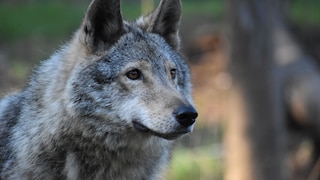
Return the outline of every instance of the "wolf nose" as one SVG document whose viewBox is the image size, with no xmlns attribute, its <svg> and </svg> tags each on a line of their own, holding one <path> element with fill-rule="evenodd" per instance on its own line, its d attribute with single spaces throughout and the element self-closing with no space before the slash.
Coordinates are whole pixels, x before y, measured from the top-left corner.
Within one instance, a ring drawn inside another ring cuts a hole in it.
<svg viewBox="0 0 320 180">
<path fill-rule="evenodd" d="M 196 119 L 198 115 L 197 111 L 191 106 L 189 105 L 190 106 L 181 105 L 177 110 L 175 113 L 176 120 L 182 125 L 187 127 L 190 126 L 195 123 Z"/>
</svg>

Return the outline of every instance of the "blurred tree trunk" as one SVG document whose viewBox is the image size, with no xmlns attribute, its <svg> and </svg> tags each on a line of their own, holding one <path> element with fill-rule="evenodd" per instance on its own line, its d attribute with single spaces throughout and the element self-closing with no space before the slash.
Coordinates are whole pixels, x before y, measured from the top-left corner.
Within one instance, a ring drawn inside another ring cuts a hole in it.
<svg viewBox="0 0 320 180">
<path fill-rule="evenodd" d="M 290 118 L 287 119 L 288 123 L 303 131 L 307 132 L 307 136 L 313 144 L 312 157 L 305 157 L 298 162 L 294 162 L 296 158 L 294 153 L 286 156 L 289 157 L 288 162 L 292 164 L 288 170 L 290 180 L 299 180 L 304 179 L 313 180 L 320 179 L 319 159 L 320 153 L 320 96 L 318 95 L 320 91 L 320 73 L 319 68 L 314 59 L 307 55 L 294 40 L 291 34 L 283 24 L 280 24 L 274 28 L 274 42 L 275 56 L 277 63 L 283 74 L 283 78 L 282 91 L 284 95 L 283 104 Z M 288 130 L 291 130 L 288 137 L 289 142 L 298 143 L 301 139 L 295 138 L 297 131 L 292 130 L 289 125 Z M 296 163 L 300 163 L 304 160 L 304 165 L 302 166 Z M 287 149 L 292 153 L 292 149 Z M 302 137 L 303 140 L 307 137 Z M 299 134 L 300 138 L 301 138 L 301 134 Z"/>
<path fill-rule="evenodd" d="M 245 0 L 241 1 L 231 0 L 227 0 L 227 17 L 229 28 L 229 38 L 230 70 L 233 77 L 234 85 L 234 89 L 230 96 L 230 100 L 229 117 L 226 135 L 226 169 L 225 180 L 281 180 L 285 178 L 284 165 L 284 141 L 283 112 L 281 88 L 281 76 L 273 56 L 273 50 L 272 31 L 275 24 L 276 15 L 279 9 L 279 1 L 275 0 Z"/>
</svg>

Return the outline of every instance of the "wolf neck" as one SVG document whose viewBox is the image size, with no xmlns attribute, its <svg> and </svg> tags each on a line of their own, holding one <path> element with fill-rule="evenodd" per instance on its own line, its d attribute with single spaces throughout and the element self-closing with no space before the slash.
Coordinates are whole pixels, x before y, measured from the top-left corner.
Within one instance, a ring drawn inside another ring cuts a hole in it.
<svg viewBox="0 0 320 180">
<path fill-rule="evenodd" d="M 76 128 L 72 124 L 70 128 L 59 126 L 54 135 L 50 136 L 46 135 L 47 131 L 37 133 L 43 133 L 42 138 L 42 143 L 32 145 L 36 149 L 41 149 L 41 151 L 30 154 L 30 157 L 39 157 L 38 161 L 34 159 L 29 162 L 44 163 L 44 167 L 54 167 L 58 174 L 62 174 L 70 179 L 93 179 L 89 177 L 97 177 L 95 179 L 154 179 L 155 174 L 159 173 L 154 171 L 159 167 L 166 167 L 170 158 L 173 142 L 153 136 L 147 137 L 133 132 L 128 134 L 123 135 L 116 133 L 110 133 L 102 134 L 91 129 L 77 130 L 69 130 Z M 46 156 L 47 162 L 41 161 L 41 156 Z M 75 119 L 69 119 L 71 122 Z M 40 146 L 38 148 L 34 146 Z"/>
<path fill-rule="evenodd" d="M 145 139 L 140 139 L 136 136 L 131 138 L 121 136 L 113 134 L 109 134 L 105 139 L 104 143 L 93 142 L 91 139 L 83 140 L 86 138 L 80 137 L 82 141 L 73 140 L 74 143 L 78 142 L 80 143 L 73 146 L 75 147 L 67 149 L 64 166 L 64 170 L 67 176 L 77 177 L 81 174 L 89 178 L 94 176 L 109 179 L 113 178 L 120 179 L 154 179 L 159 172 L 154 171 L 159 167 L 164 167 L 167 165 L 170 158 L 172 142 L 167 141 L 156 137 L 152 137 Z M 122 141 L 126 138 L 132 142 Z M 135 173 L 140 171 L 140 174 Z M 75 176 L 73 175 L 77 172 Z"/>
</svg>

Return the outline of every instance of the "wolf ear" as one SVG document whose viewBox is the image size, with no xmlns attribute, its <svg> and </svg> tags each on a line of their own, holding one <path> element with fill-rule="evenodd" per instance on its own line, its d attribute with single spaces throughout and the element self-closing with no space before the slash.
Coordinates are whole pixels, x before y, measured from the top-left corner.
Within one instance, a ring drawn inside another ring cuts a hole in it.
<svg viewBox="0 0 320 180">
<path fill-rule="evenodd" d="M 90 5 L 87 11 L 83 22 L 81 28 L 81 40 L 92 53 L 97 51 L 104 50 L 108 48 L 119 39 L 122 34 L 124 34 L 124 29 L 122 16 L 120 10 L 120 0 L 93 0 Z"/>
<path fill-rule="evenodd" d="M 149 32 L 157 33 L 158 34 L 165 38 L 165 39 L 173 48 L 178 49 L 179 49 L 180 43 L 179 30 L 181 15 L 181 0 L 161 0 L 160 4 L 158 6 L 153 12 L 146 16 L 142 18 L 143 22 L 138 22 L 138 25 L 143 26 L 141 27 L 145 29 Z"/>
</svg>

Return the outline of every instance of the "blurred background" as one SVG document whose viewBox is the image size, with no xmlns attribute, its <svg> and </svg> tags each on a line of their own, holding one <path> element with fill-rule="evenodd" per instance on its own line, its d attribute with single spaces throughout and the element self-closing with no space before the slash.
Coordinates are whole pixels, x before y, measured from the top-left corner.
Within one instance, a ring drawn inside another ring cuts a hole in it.
<svg viewBox="0 0 320 180">
<path fill-rule="evenodd" d="M 320 179 L 320 78 L 319 73 L 320 51 L 320 1 L 316 0 L 245 0 L 241 1 L 223 0 L 183 0 L 183 15 L 181 27 L 182 50 L 192 71 L 195 103 L 199 112 L 199 117 L 194 132 L 181 140 L 177 145 L 170 170 L 166 179 L 175 180 L 219 180 L 223 179 L 238 180 L 274 179 L 313 180 Z M 79 26 L 90 0 L 0 0 L 0 97 L 23 88 L 34 66 L 42 60 L 46 59 L 68 40 Z M 148 14 L 160 0 L 122 0 L 122 11 L 125 19 L 134 20 L 141 14 Z"/>
</svg>

